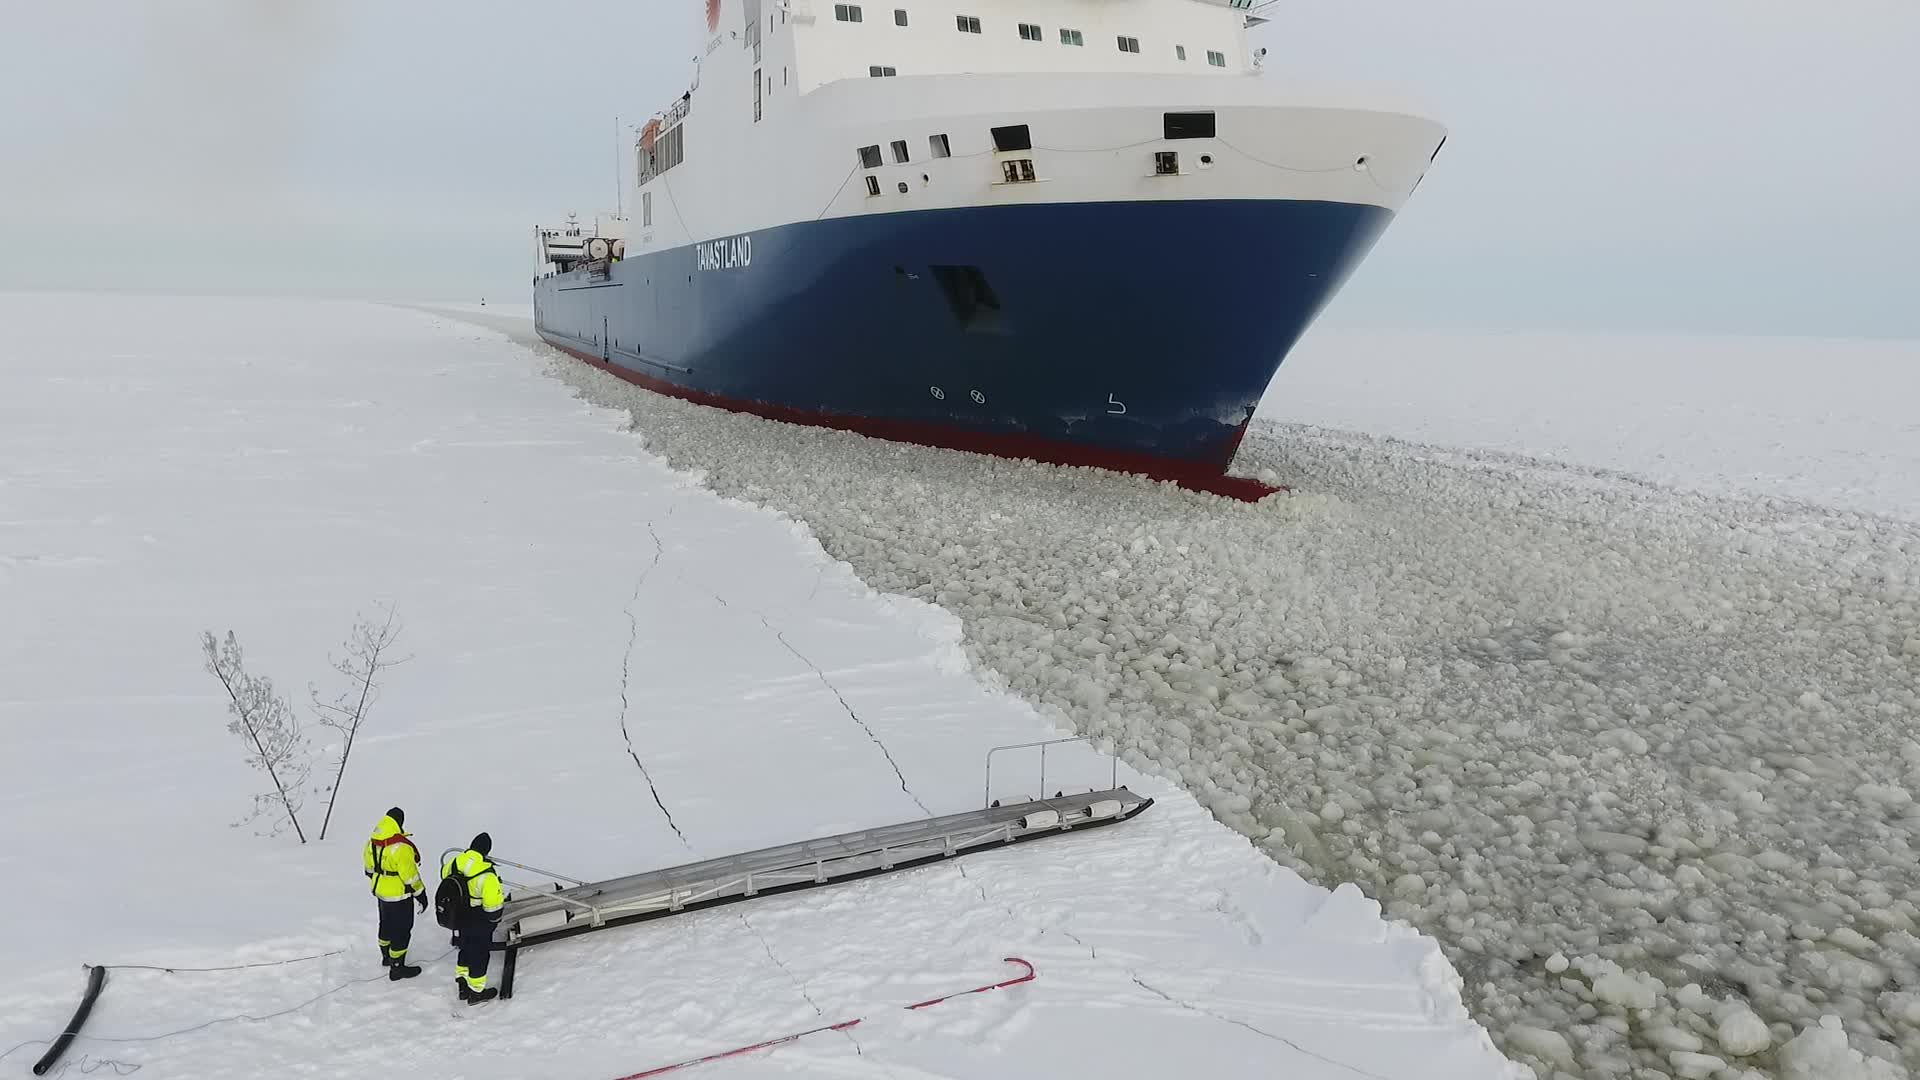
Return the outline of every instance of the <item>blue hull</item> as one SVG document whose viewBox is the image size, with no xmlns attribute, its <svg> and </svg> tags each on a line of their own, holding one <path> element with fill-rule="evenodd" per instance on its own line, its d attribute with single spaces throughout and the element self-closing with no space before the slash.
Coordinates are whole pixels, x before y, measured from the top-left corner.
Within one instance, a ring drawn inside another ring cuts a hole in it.
<svg viewBox="0 0 1920 1080">
<path fill-rule="evenodd" d="M 536 326 L 547 340 L 643 385 L 682 397 L 788 420 L 844 427 L 890 438 L 1138 471 L 1184 481 L 1223 473 L 1256 406 L 1286 353 L 1371 247 L 1391 216 L 1384 208 L 1339 203 L 1237 200 L 1021 205 L 910 212 L 799 223 L 618 261 L 599 280 L 580 270 L 535 281 Z"/>
</svg>

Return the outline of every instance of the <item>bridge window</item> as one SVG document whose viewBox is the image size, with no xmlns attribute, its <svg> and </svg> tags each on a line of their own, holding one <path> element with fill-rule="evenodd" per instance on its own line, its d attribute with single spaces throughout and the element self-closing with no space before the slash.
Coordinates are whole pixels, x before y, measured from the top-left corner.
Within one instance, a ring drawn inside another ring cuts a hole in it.
<svg viewBox="0 0 1920 1080">
<path fill-rule="evenodd" d="M 982 34 L 981 22 L 979 18 L 974 16 L 958 15 L 956 19 L 957 28 L 961 33 Z"/>
<path fill-rule="evenodd" d="M 870 77 L 892 77 L 897 75 L 897 69 L 892 66 L 880 66 L 876 65 L 870 67 L 869 71 Z"/>
<path fill-rule="evenodd" d="M 858 148 L 858 154 L 862 168 L 871 169 L 882 167 L 883 163 L 880 147 L 876 144 Z"/>
<path fill-rule="evenodd" d="M 996 150 L 1002 152 L 1024 151 L 1032 149 L 1032 143 L 1029 125 L 1016 125 L 992 128 L 991 132 Z"/>
<path fill-rule="evenodd" d="M 944 134 L 936 134 L 929 137 L 931 156 L 936 159 L 942 159 L 952 157 L 948 135 Z"/>
<path fill-rule="evenodd" d="M 834 9 L 836 21 L 858 23 L 863 21 L 863 14 L 862 9 L 859 5 L 847 4 L 835 4 Z"/>
<path fill-rule="evenodd" d="M 903 140 L 894 140 L 891 144 L 892 156 L 895 164 L 904 164 L 909 162 L 908 144 Z"/>
<path fill-rule="evenodd" d="M 909 25 L 908 12 L 904 9 L 895 9 L 894 13 L 895 23 L 898 26 L 904 27 Z"/>
<path fill-rule="evenodd" d="M 1121 36 L 1117 38 L 1119 51 L 1137 54 L 1141 51 L 1139 41 L 1137 37 Z"/>
<path fill-rule="evenodd" d="M 1176 45 L 1176 56 L 1178 60 L 1183 61 L 1187 60 L 1187 54 L 1184 45 Z"/>
<path fill-rule="evenodd" d="M 1042 28 L 1036 24 L 1021 23 L 1018 28 L 1021 39 L 1036 42 L 1043 40 Z"/>
<path fill-rule="evenodd" d="M 1078 46 L 1084 46 L 1084 40 L 1082 30 L 1063 28 L 1059 31 L 1061 43 L 1065 45 Z"/>
<path fill-rule="evenodd" d="M 1209 65 L 1222 68 L 1226 67 L 1226 60 L 1223 52 L 1209 50 L 1207 54 L 1207 60 Z"/>
</svg>

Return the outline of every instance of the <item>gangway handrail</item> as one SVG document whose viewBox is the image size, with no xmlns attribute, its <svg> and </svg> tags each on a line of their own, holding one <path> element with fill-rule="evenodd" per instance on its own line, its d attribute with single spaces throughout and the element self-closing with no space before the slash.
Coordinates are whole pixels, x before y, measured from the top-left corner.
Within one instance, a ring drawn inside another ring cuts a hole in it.
<svg viewBox="0 0 1920 1080">
<path fill-rule="evenodd" d="M 1092 743 L 1092 736 L 1083 735 L 1019 744 L 1010 744 L 992 747 L 986 752 L 985 765 L 985 783 L 983 805 L 989 807 L 993 805 L 991 778 L 993 756 L 1001 751 L 1040 748 L 1040 790 L 1035 794 L 1043 799 L 1046 795 L 1046 747 L 1068 743 L 1087 743 L 1092 749 L 1099 750 Z M 1108 755 L 1112 761 L 1109 789 L 1118 789 L 1118 755 Z"/>
<path fill-rule="evenodd" d="M 557 891 L 549 892 L 533 884 L 500 875 L 496 868 L 495 873 L 505 887 L 532 891 L 541 897 L 556 900 L 567 905 L 580 908 L 590 913 L 594 911 L 593 905 L 564 895 Z M 570 882 L 574 888 L 585 887 L 588 883 L 581 880 L 539 869 L 505 859 L 495 858 L 489 854 L 486 859 L 495 866 L 507 866 L 525 870 L 553 878 L 560 882 Z M 438 863 L 439 868 L 445 868 L 450 857 L 465 853 L 469 847 L 454 847 L 442 850 Z"/>
<path fill-rule="evenodd" d="M 491 948 L 505 952 L 500 996 L 511 997 L 520 950 L 534 945 L 615 926 L 937 863 L 966 854 L 1126 821 L 1154 804 L 1152 799 L 1118 787 L 1109 790 L 1028 800 L 771 847 L 562 889 L 515 885 L 528 891 L 508 898 Z"/>
<path fill-rule="evenodd" d="M 933 838 L 953 837 L 963 843 L 1004 835 L 1035 810 L 1054 809 L 1066 817 L 1098 799 L 1093 793 L 1057 799 L 1045 798 L 1022 803 L 900 823 L 790 843 L 602 880 L 557 893 L 533 887 L 528 894 L 508 900 L 509 914 L 519 914 L 558 902 L 564 905 L 590 896 L 597 901 L 587 907 L 601 910 L 631 900 L 634 888 L 645 887 L 644 897 L 671 891 L 696 891 L 718 879 L 773 874 L 796 867 L 840 863 L 887 850 L 914 848 Z M 1127 801 L 1144 801 L 1130 792 L 1113 792 Z M 585 897 L 567 895 L 590 889 Z"/>
<path fill-rule="evenodd" d="M 513 861 L 489 856 L 489 860 L 497 864 L 511 867 L 554 879 L 558 882 L 563 882 L 576 886 L 587 885 L 587 881 Z"/>
</svg>

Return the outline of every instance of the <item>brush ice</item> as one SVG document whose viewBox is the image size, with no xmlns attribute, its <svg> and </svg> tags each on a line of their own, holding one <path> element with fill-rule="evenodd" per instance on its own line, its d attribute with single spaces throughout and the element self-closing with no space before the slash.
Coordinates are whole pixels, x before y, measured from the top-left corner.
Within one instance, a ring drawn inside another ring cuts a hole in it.
<svg viewBox="0 0 1920 1080">
<path fill-rule="evenodd" d="M 1830 1014 L 1822 1016 L 1816 1026 L 1810 1027 L 1780 1048 L 1779 1061 L 1783 1080 L 1895 1080 L 1908 1076 L 1907 1071 L 1896 1064 L 1866 1055 L 1849 1045 L 1840 1017 Z"/>
<path fill-rule="evenodd" d="M 1771 1035 L 1763 1021 L 1748 1007 L 1737 1003 L 1720 1014 L 1716 1023 L 1716 1037 L 1720 1046 L 1727 1054 L 1740 1057 L 1759 1053 L 1771 1044 Z"/>
</svg>

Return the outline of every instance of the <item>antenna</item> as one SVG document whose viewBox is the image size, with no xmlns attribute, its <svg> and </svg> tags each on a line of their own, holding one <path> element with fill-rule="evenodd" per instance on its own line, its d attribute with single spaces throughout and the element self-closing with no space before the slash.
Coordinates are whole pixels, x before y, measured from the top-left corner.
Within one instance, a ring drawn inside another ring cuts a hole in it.
<svg viewBox="0 0 1920 1080">
<path fill-rule="evenodd" d="M 623 178 L 621 174 L 622 150 L 621 145 L 621 130 L 620 119 L 617 114 L 614 119 L 615 140 L 614 171 L 616 194 L 616 215 L 624 218 L 623 193 Z"/>
</svg>

